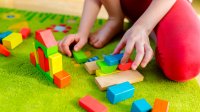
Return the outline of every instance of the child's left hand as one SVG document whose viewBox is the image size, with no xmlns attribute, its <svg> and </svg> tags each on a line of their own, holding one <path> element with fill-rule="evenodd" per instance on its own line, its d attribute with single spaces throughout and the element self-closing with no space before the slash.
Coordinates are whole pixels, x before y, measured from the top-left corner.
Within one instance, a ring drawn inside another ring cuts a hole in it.
<svg viewBox="0 0 200 112">
<path fill-rule="evenodd" d="M 116 48 L 115 47 L 114 54 L 115 54 L 119 53 L 125 46 L 125 50 L 124 55 L 121 61 L 122 64 L 127 62 L 129 59 L 135 47 L 136 51 L 136 56 L 134 61 L 132 65 L 132 69 L 135 70 L 136 70 L 140 63 L 143 68 L 146 67 L 146 66 L 152 58 L 153 56 L 153 51 L 150 45 L 149 38 L 147 32 L 146 30 L 145 32 L 145 28 L 138 26 L 134 26 L 128 30 L 125 34 L 120 42 Z"/>
</svg>

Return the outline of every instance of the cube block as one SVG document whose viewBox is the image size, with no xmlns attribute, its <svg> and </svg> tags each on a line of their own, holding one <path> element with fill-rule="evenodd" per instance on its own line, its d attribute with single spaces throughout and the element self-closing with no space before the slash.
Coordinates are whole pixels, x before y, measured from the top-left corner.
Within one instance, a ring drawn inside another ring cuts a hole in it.
<svg viewBox="0 0 200 112">
<path fill-rule="evenodd" d="M 0 34 L 0 43 L 2 43 L 2 39 L 6 37 L 12 33 L 11 31 L 7 31 Z"/>
<path fill-rule="evenodd" d="M 152 112 L 168 112 L 169 104 L 169 102 L 164 100 L 159 99 L 157 98 L 154 103 L 153 109 Z"/>
<path fill-rule="evenodd" d="M 22 28 L 20 31 L 20 32 L 22 35 L 23 39 L 25 39 L 29 36 L 31 32 L 30 28 Z"/>
<path fill-rule="evenodd" d="M 78 63 L 83 63 L 87 62 L 87 57 L 84 52 L 80 50 L 81 51 L 73 51 L 73 55 L 75 59 L 77 62 Z"/>
<path fill-rule="evenodd" d="M 0 54 L 2 54 L 7 57 L 10 55 L 10 51 L 5 47 L 1 44 L 0 45 Z"/>
<path fill-rule="evenodd" d="M 59 53 L 56 53 L 52 55 L 51 55 L 48 57 L 50 69 L 50 73 L 52 77 L 54 73 L 55 75 L 58 71 L 59 72 L 63 70 L 62 57 L 63 56 Z"/>
<path fill-rule="evenodd" d="M 123 53 L 119 54 L 111 55 L 108 55 L 104 57 L 104 61 L 105 61 L 107 65 L 111 66 L 114 65 L 118 65 L 120 62 L 123 56 Z"/>
<path fill-rule="evenodd" d="M 107 107 L 106 107 L 97 100 L 91 96 L 88 95 L 84 97 L 79 100 L 79 105 L 83 108 L 88 112 L 107 112 L 108 111 Z"/>
<path fill-rule="evenodd" d="M 33 65 L 36 66 L 36 60 L 34 52 L 31 52 L 30 55 L 30 60 Z"/>
<path fill-rule="evenodd" d="M 22 35 L 19 33 L 13 33 L 9 35 L 2 40 L 3 44 L 3 45 L 9 49 L 13 49 L 18 46 L 18 45 L 22 43 L 23 39 L 22 41 Z"/>
<path fill-rule="evenodd" d="M 96 61 L 91 61 L 93 62 L 86 62 L 84 65 L 85 68 L 89 74 L 95 74 L 95 72 L 98 68 L 99 69 L 97 65 L 96 66 Z"/>
<path fill-rule="evenodd" d="M 113 65 L 111 66 L 107 65 L 105 61 L 97 61 L 96 63 L 98 67 L 99 67 L 102 72 L 102 73 L 106 74 L 114 72 L 117 68 L 117 65 Z"/>
<path fill-rule="evenodd" d="M 120 64 L 118 65 L 118 69 L 124 71 L 131 69 L 131 66 L 133 62 L 131 61 L 133 60 L 129 60 L 128 62 L 124 64 Z"/>
<path fill-rule="evenodd" d="M 141 99 L 134 101 L 132 105 L 131 112 L 150 112 L 152 108 L 150 104 L 144 99 Z"/>
<path fill-rule="evenodd" d="M 62 71 L 59 72 L 53 75 L 54 79 L 54 84 L 58 86 L 60 88 L 62 88 L 66 86 L 70 83 L 70 79 L 71 79 L 69 74 L 66 72 L 62 70 Z"/>
<path fill-rule="evenodd" d="M 37 49 L 38 56 L 39 64 L 41 68 L 42 69 L 46 72 L 50 71 L 49 70 L 49 65 L 48 58 L 46 58 L 42 49 L 40 48 Z"/>
<path fill-rule="evenodd" d="M 113 104 L 115 104 L 122 101 L 132 97 L 134 94 L 134 92 L 135 88 L 128 82 L 123 82 L 123 83 L 108 87 L 107 93 L 106 95 L 108 100 Z"/>
</svg>

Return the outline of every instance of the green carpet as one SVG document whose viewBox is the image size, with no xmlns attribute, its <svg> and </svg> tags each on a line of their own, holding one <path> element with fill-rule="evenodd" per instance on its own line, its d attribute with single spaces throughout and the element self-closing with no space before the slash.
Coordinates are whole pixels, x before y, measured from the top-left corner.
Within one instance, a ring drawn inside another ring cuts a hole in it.
<svg viewBox="0 0 200 112">
<path fill-rule="evenodd" d="M 200 88 L 195 79 L 185 83 L 178 83 L 166 79 L 161 71 L 156 65 L 155 58 L 151 61 L 149 65 L 144 69 L 139 68 L 139 70 L 145 77 L 144 81 L 136 84 L 133 84 L 136 88 L 134 96 L 132 98 L 114 105 L 110 104 L 106 97 L 106 92 L 101 92 L 96 85 L 94 81 L 94 76 L 88 74 L 82 65 L 75 64 L 73 59 L 63 56 L 63 65 L 65 70 L 70 73 L 72 78 L 71 83 L 69 86 L 63 89 L 59 89 L 53 84 L 49 82 L 47 78 L 34 67 L 31 64 L 29 60 L 29 54 L 32 50 L 32 44 L 34 36 L 34 33 L 27 39 L 19 46 L 13 50 L 11 50 L 11 57 L 5 57 L 0 54 L 0 111 L 3 112 L 85 112 L 78 104 L 78 99 L 88 94 L 93 96 L 104 104 L 109 108 L 109 112 L 130 112 L 132 102 L 137 99 L 144 98 L 153 106 L 155 98 L 159 98 L 167 100 L 170 102 L 169 112 L 200 112 Z M 79 24 L 80 18 L 71 16 L 60 15 L 45 13 L 40 13 L 17 10 L 9 9 L 4 9 L 0 8 L 0 32 L 6 31 L 13 28 L 16 23 L 27 22 L 33 33 L 37 29 L 45 29 L 53 24 L 57 25 L 64 23 L 73 28 L 67 33 L 67 34 L 76 32 Z M 115 40 L 102 49 L 95 49 L 88 44 L 83 50 L 92 52 L 92 56 L 98 56 L 102 58 L 102 54 L 110 54 L 120 39 L 115 39 Z M 61 39 L 66 35 L 62 32 L 56 32 L 54 34 L 57 40 Z M 94 30 L 100 27 L 106 21 L 102 20 L 97 20 Z M 154 46 L 153 42 L 151 46 Z"/>
</svg>

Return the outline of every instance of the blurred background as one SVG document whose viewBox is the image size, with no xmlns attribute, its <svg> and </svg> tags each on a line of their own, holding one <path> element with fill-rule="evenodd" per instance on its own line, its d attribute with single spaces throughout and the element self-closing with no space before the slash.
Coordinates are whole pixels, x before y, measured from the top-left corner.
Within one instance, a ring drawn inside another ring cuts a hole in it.
<svg viewBox="0 0 200 112">
<path fill-rule="evenodd" d="M 68 14 L 73 15 L 80 16 L 82 11 L 84 0 L 0 0 L 0 7 L 4 7 L 20 9 L 35 11 L 45 12 L 49 12 L 63 14 Z M 193 2 L 192 4 L 196 11 L 200 14 L 200 0 L 193 0 Z M 105 8 L 102 8 L 98 17 L 99 18 L 107 18 L 107 14 L 105 10 Z"/>
</svg>

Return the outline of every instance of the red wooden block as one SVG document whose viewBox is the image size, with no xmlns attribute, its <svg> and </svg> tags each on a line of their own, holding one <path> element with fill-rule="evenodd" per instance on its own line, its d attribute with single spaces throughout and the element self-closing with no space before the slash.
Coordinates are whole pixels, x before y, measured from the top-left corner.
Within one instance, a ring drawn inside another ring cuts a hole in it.
<svg viewBox="0 0 200 112">
<path fill-rule="evenodd" d="M 31 51 L 30 56 L 30 60 L 33 65 L 36 66 L 36 58 L 33 51 L 32 53 Z"/>
<path fill-rule="evenodd" d="M 154 106 L 152 112 L 168 112 L 169 102 L 164 100 L 159 99 L 157 98 L 154 103 Z"/>
<path fill-rule="evenodd" d="M 45 72 L 49 71 L 49 65 L 48 58 L 45 57 L 44 53 L 41 48 L 39 48 L 37 49 L 39 64 L 40 66 Z"/>
<path fill-rule="evenodd" d="M 131 66 L 133 62 L 132 63 L 132 59 L 131 61 L 130 58 L 128 62 L 124 64 L 120 64 L 118 65 L 118 69 L 124 71 L 131 69 Z"/>
<path fill-rule="evenodd" d="M 31 31 L 29 28 L 22 28 L 20 32 L 22 35 L 23 39 L 25 39 L 30 35 Z"/>
<path fill-rule="evenodd" d="M 66 86 L 70 83 L 70 75 L 64 71 L 61 71 L 59 72 L 55 74 L 54 74 L 53 78 L 54 76 L 54 84 L 58 86 L 60 88 L 62 88 Z"/>
<path fill-rule="evenodd" d="M 2 54 L 7 57 L 11 54 L 10 53 L 8 49 L 1 44 L 0 45 L 0 54 Z"/>
<path fill-rule="evenodd" d="M 84 97 L 79 100 L 79 105 L 83 108 L 88 112 L 107 112 L 108 110 L 106 107 L 97 100 L 94 98 L 88 95 Z"/>
</svg>

